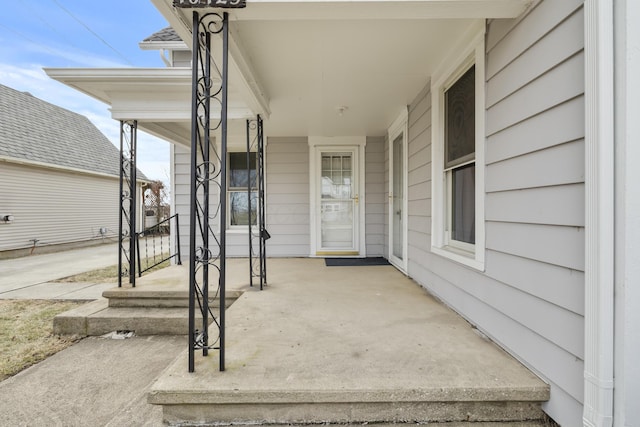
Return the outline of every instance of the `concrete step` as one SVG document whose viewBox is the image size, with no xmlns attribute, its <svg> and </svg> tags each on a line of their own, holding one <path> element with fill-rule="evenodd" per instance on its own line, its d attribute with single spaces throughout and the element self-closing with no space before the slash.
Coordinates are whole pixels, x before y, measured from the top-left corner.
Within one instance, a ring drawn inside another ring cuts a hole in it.
<svg viewBox="0 0 640 427">
<path fill-rule="evenodd" d="M 559 427 L 555 422 L 542 420 L 516 422 L 512 421 L 500 422 L 442 422 L 428 423 L 428 427 L 518 427 Z M 421 423 L 404 423 L 394 422 L 391 423 L 322 423 L 322 427 L 363 427 L 363 425 L 374 427 L 392 427 L 400 424 L 421 425 Z M 251 423 L 247 424 L 233 423 L 233 427 L 255 427 L 261 424 Z M 318 423 L 310 424 L 298 424 L 286 424 L 290 427 L 295 427 L 309 425 L 318 426 Z M 169 424 L 183 427 L 192 425 L 197 426 L 202 424 L 190 424 Z M 224 426 L 230 424 L 220 423 L 214 423 L 213 426 Z M 161 418 L 158 424 L 162 423 Z M 110 423 L 107 427 L 111 427 Z"/>
<path fill-rule="evenodd" d="M 123 330 L 130 331 L 134 331 L 136 335 L 186 335 L 188 331 L 188 323 L 189 317 L 187 308 L 123 307 L 114 308 L 109 307 L 88 317 L 87 318 L 87 336 L 93 336 L 102 335 L 112 331 Z M 218 310 L 212 310 L 215 316 L 218 317 Z M 201 320 L 201 315 L 196 317 Z"/>
<path fill-rule="evenodd" d="M 510 390 L 467 387 L 427 388 L 410 390 L 389 388 L 375 389 L 297 389 L 268 388 L 248 390 L 180 387 L 191 382 L 187 377 L 197 374 L 186 374 L 173 366 L 163 375 L 163 379 L 171 378 L 169 388 L 164 388 L 164 383 L 156 383 L 148 395 L 148 402 L 157 405 L 162 405 L 164 422 L 170 425 L 208 425 L 212 424 L 253 425 L 267 424 L 284 425 L 336 424 L 427 423 L 434 426 L 444 422 L 448 427 L 470 423 L 488 426 L 548 426 L 540 404 L 548 399 L 548 390 L 543 387 L 536 389 Z M 215 353 L 209 356 L 215 361 Z"/>
<path fill-rule="evenodd" d="M 157 289 L 124 287 L 110 289 L 103 292 L 103 297 L 108 299 L 109 303 L 109 307 L 140 307 L 169 308 L 188 307 L 188 290 L 177 290 Z M 227 290 L 225 298 L 225 305 L 228 309 L 242 293 L 241 291 L 231 291 Z M 210 307 L 220 308 L 220 302 L 216 294 L 211 294 L 209 300 Z"/>
<path fill-rule="evenodd" d="M 186 335 L 188 331 L 188 309 L 183 307 L 109 307 L 107 299 L 101 299 L 84 305 L 56 316 L 54 320 L 54 333 L 61 335 L 94 336 L 103 335 L 110 332 L 123 330 L 134 331 L 136 335 Z M 217 318 L 220 309 L 211 307 L 213 313 Z"/>
</svg>

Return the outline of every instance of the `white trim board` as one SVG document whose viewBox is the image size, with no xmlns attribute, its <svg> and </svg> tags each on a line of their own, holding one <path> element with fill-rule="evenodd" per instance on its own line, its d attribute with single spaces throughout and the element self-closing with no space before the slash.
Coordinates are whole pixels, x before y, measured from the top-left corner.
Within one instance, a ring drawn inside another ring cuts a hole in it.
<svg viewBox="0 0 640 427">
<path fill-rule="evenodd" d="M 585 350 L 584 373 L 584 403 L 583 422 L 585 426 L 611 427 L 613 416 L 614 307 L 613 303 L 614 289 L 614 130 L 613 9 L 613 0 L 586 0 L 584 5 L 585 11 L 585 208 Z"/>
</svg>

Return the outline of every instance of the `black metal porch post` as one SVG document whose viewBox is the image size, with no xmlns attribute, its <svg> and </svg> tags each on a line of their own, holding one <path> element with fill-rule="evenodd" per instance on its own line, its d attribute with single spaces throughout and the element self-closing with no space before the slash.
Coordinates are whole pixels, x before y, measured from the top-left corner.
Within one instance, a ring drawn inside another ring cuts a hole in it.
<svg viewBox="0 0 640 427">
<path fill-rule="evenodd" d="M 189 287 L 189 373 L 195 370 L 195 350 L 201 350 L 206 357 L 210 349 L 218 349 L 220 356 L 220 371 L 224 370 L 224 332 L 225 276 L 226 185 L 227 81 L 228 21 L 227 14 L 207 13 L 201 15 L 195 10 L 193 16 L 192 110 L 191 131 L 191 185 Z M 221 33 L 223 37 L 223 53 L 221 79 L 212 77 L 212 67 L 211 36 Z M 216 319 L 209 306 L 211 276 L 218 271 L 218 287 L 215 293 L 220 301 L 220 313 Z M 221 106 L 219 122 L 215 125 L 211 123 L 212 101 Z M 221 130 L 221 148 L 219 154 L 213 142 L 212 131 Z M 213 321 L 211 326 L 218 326 L 218 336 L 214 343 L 210 344 L 209 319 Z M 212 209 L 211 185 L 218 189 L 219 205 Z M 216 219 L 220 220 L 220 229 L 217 237 L 212 225 Z M 196 316 L 203 320 L 196 328 Z"/>
<path fill-rule="evenodd" d="M 136 184 L 137 178 L 137 170 L 136 166 L 137 160 L 137 120 L 131 121 L 120 121 L 120 178 L 119 187 L 120 191 L 119 208 L 119 239 L 118 272 L 119 270 L 118 287 L 122 287 L 122 277 L 128 276 L 130 284 L 135 287 L 136 255 L 136 220 L 137 188 Z"/>
</svg>

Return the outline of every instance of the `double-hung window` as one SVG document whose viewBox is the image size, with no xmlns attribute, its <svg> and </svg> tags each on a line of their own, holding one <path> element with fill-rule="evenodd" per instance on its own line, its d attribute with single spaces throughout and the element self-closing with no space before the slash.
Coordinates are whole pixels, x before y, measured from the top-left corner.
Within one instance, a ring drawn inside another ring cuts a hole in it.
<svg viewBox="0 0 640 427">
<path fill-rule="evenodd" d="M 231 228 L 241 227 L 246 228 L 251 222 L 251 225 L 256 225 L 257 213 L 257 185 L 256 152 L 249 153 L 249 160 L 246 152 L 229 152 L 228 171 L 228 226 Z M 249 183 L 251 183 L 251 189 L 249 193 Z M 251 207 L 249 216 L 249 205 Z"/>
<path fill-rule="evenodd" d="M 435 75 L 432 81 L 432 225 L 431 248 L 432 252 L 477 269 L 484 269 L 484 32 L 482 27 L 457 59 L 441 67 L 440 73 Z"/>
<path fill-rule="evenodd" d="M 445 102 L 444 109 L 444 178 L 447 194 L 446 210 L 447 214 L 445 230 L 448 243 L 453 246 L 457 246 L 463 249 L 471 250 L 475 242 L 475 102 L 475 66 L 472 66 L 443 93 Z"/>
</svg>

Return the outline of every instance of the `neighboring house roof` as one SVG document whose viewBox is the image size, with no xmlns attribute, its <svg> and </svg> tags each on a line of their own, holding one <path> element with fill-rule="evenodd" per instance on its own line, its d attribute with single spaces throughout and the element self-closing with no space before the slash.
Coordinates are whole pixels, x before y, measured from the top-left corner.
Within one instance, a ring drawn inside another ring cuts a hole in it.
<svg viewBox="0 0 640 427">
<path fill-rule="evenodd" d="M 172 27 L 167 27 L 144 39 L 143 41 L 139 43 L 139 47 L 144 50 L 160 50 L 164 49 L 173 50 L 189 50 L 188 46 L 184 42 Z"/>
<path fill-rule="evenodd" d="M 27 161 L 36 162 L 69 169 L 78 169 L 90 172 L 119 176 L 120 162 L 120 151 L 86 117 L 54 105 L 37 98 L 28 93 L 19 91 L 0 84 L 0 156 Z M 138 171 L 138 179 L 146 180 L 145 175 Z"/>
<path fill-rule="evenodd" d="M 143 42 L 171 41 L 177 41 L 181 42 L 182 40 L 178 35 L 176 31 L 171 27 L 167 27 L 151 35 L 143 40 Z"/>
</svg>

